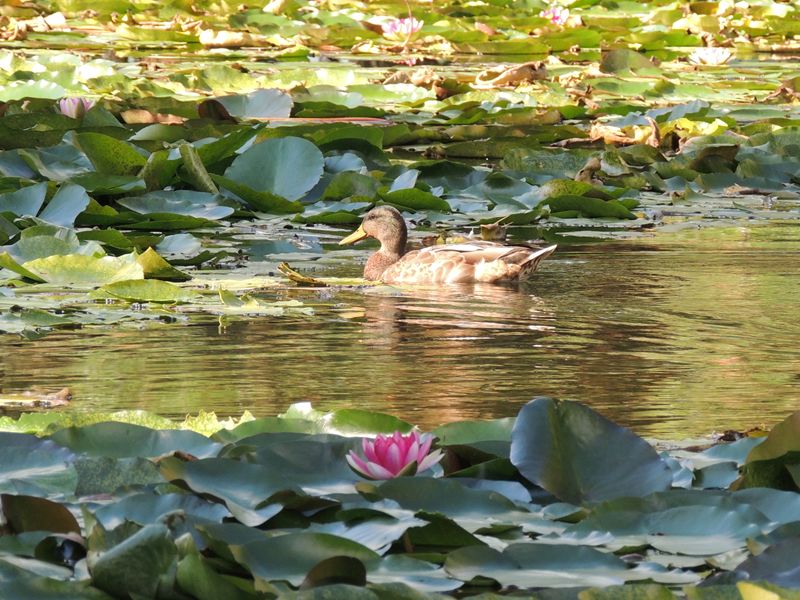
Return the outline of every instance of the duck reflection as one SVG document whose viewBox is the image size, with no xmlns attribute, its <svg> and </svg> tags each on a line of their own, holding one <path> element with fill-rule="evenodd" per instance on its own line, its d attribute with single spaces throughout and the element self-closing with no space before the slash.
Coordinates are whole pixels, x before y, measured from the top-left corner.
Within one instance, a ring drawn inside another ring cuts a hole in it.
<svg viewBox="0 0 800 600">
<path fill-rule="evenodd" d="M 491 338 L 494 331 L 535 331 L 548 332 L 554 329 L 555 316 L 542 299 L 525 291 L 518 286 L 502 286 L 487 284 L 460 284 L 451 286 L 417 287 L 387 294 L 384 289 L 376 288 L 376 293 L 367 293 L 364 298 L 363 342 L 379 346 L 390 346 L 406 341 L 406 333 L 424 328 L 424 337 L 428 342 L 446 340 L 465 342 Z"/>
<path fill-rule="evenodd" d="M 555 314 L 542 299 L 523 286 L 501 286 L 486 284 L 462 284 L 446 286 L 405 288 L 401 290 L 384 287 L 369 289 L 358 298 L 361 312 L 351 314 L 360 326 L 358 343 L 349 347 L 348 352 L 362 357 L 359 366 L 359 387 L 370 390 L 372 397 L 364 399 L 374 408 L 377 401 L 382 410 L 408 416 L 410 407 L 417 422 L 442 423 L 465 417 L 465 409 L 472 418 L 495 412 L 487 406 L 499 401 L 492 388 L 510 383 L 509 371 L 519 367 L 520 359 L 531 372 L 545 367 L 537 362 L 536 347 L 555 330 Z"/>
</svg>

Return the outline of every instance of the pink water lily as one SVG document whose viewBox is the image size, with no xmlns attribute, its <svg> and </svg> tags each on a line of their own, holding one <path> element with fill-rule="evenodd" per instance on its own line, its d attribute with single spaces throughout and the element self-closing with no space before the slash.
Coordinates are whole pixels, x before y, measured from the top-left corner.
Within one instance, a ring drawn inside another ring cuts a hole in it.
<svg viewBox="0 0 800 600">
<path fill-rule="evenodd" d="M 85 115 L 95 104 L 93 100 L 86 98 L 78 97 L 62 98 L 58 103 L 59 111 L 64 115 L 73 118 L 79 118 Z"/>
<path fill-rule="evenodd" d="M 552 23 L 560 26 L 565 24 L 569 18 L 570 14 L 568 9 L 564 7 L 554 5 L 538 13 L 540 17 L 547 19 Z"/>
<path fill-rule="evenodd" d="M 425 23 L 412 17 L 408 17 L 399 19 L 395 18 L 385 22 L 381 25 L 384 37 L 389 40 L 404 41 L 412 38 L 419 31 Z"/>
<path fill-rule="evenodd" d="M 390 479 L 400 475 L 409 475 L 426 470 L 439 462 L 443 456 L 441 449 L 430 452 L 433 436 L 429 434 L 421 434 L 415 431 L 405 435 L 399 432 L 389 435 L 379 434 L 374 440 L 362 439 L 363 458 L 354 451 L 350 451 L 346 457 L 348 463 L 354 471 L 369 479 L 379 480 Z"/>
</svg>

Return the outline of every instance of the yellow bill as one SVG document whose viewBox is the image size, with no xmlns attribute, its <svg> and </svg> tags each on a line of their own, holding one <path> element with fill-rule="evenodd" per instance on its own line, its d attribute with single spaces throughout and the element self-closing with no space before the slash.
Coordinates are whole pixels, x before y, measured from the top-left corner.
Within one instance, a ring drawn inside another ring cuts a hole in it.
<svg viewBox="0 0 800 600">
<path fill-rule="evenodd" d="M 362 224 L 352 233 L 341 240 L 340 239 L 339 245 L 344 245 L 354 243 L 367 237 L 368 237 L 368 233 L 364 229 Z"/>
</svg>

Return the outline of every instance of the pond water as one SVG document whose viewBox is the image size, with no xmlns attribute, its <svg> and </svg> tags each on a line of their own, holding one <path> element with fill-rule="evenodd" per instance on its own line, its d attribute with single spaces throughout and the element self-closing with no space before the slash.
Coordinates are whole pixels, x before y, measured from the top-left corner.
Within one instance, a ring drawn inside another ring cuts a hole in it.
<svg viewBox="0 0 800 600">
<path fill-rule="evenodd" d="M 777 422 L 800 407 L 800 226 L 778 225 L 713 229 L 621 242 L 564 246 L 522 287 L 476 286 L 396 291 L 390 288 L 282 291 L 315 307 L 316 315 L 242 320 L 224 323 L 206 318 L 189 323 L 58 331 L 34 342 L 0 335 L 0 389 L 6 393 L 36 386 L 51 390 L 68 385 L 74 392 L 73 410 L 109 410 L 139 408 L 178 417 L 204 409 L 237 416 L 247 409 L 257 415 L 273 415 L 300 401 L 310 401 L 316 409 L 355 407 L 386 411 L 427 427 L 455 420 L 512 416 L 530 398 L 541 394 L 580 400 L 641 434 L 672 439 Z M 336 268 L 335 274 L 357 275 L 366 250 L 359 250 Z"/>
</svg>

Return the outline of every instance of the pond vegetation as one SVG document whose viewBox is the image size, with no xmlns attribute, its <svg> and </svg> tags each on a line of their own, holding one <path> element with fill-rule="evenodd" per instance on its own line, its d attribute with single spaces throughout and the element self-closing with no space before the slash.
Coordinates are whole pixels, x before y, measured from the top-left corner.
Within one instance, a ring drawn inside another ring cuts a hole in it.
<svg viewBox="0 0 800 600">
<path fill-rule="evenodd" d="M 560 592 L 525 591 L 526 598 L 675 598 L 675 590 L 690 598 L 793 598 L 800 583 L 796 568 L 800 506 L 798 468 L 799 412 L 792 415 L 769 432 L 707 447 L 663 446 L 659 449 L 579 403 L 539 398 L 524 406 L 516 419 L 453 422 L 432 430 L 439 449 L 429 453 L 432 436 L 401 436 L 413 426 L 389 415 L 349 408 L 326 414 L 298 404 L 282 416 L 221 421 L 207 413 L 178 424 L 143 412 L 111 415 L 32 414 L 2 421 L 2 495 L 5 535 L 0 536 L 0 580 L 7 598 L 186 598 L 440 598 L 439 592 L 491 598 L 494 592 L 551 588 Z M 390 445 L 404 448 L 409 458 L 391 458 Z M 406 466 L 397 477 L 393 461 Z"/>
<path fill-rule="evenodd" d="M 276 0 L 257 6 L 218 0 L 13 0 L 0 8 L 0 407 L 0 595 L 4 598 L 416 598 L 459 597 L 764 599 L 797 597 L 800 501 L 797 334 L 800 153 L 797 5 L 770 1 L 628 2 L 624 0 L 383 2 Z M 518 287 L 380 285 L 362 279 L 363 259 L 376 248 L 342 249 L 338 244 L 376 204 L 395 207 L 408 223 L 411 248 L 476 239 L 560 246 L 529 282 Z M 369 481 L 356 471 L 382 474 L 371 437 L 413 432 L 412 422 L 431 434 L 415 439 L 417 460 L 388 481 Z M 637 433 L 675 440 L 703 436 L 692 441 L 647 443 Z M 541 393 L 585 403 L 537 398 Z"/>
</svg>

